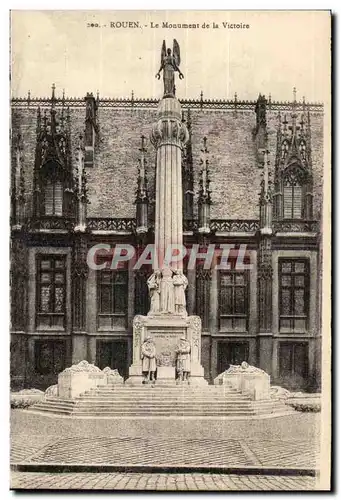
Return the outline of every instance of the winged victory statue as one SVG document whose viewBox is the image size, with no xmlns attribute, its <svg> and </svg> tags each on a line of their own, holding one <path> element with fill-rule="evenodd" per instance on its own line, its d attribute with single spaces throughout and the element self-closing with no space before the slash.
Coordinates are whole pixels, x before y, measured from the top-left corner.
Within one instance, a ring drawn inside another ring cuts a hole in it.
<svg viewBox="0 0 341 500">
<path fill-rule="evenodd" d="M 179 68 L 181 60 L 180 59 L 180 48 L 178 42 L 174 38 L 173 43 L 173 54 L 170 48 L 166 49 L 166 44 L 164 39 L 161 51 L 161 63 L 160 68 L 157 74 L 156 73 L 156 78 L 160 79 L 160 73 L 163 69 L 164 93 L 164 97 L 175 97 L 175 72 L 179 72 L 179 78 L 183 80 L 184 76 Z"/>
</svg>

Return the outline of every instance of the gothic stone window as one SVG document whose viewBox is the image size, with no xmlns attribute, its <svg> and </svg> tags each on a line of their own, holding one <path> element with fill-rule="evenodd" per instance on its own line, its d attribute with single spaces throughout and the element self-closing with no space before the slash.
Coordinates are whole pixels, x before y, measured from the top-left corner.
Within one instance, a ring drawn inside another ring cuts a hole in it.
<svg viewBox="0 0 341 500">
<path fill-rule="evenodd" d="M 36 373 L 43 375 L 54 374 L 58 374 L 65 369 L 66 348 L 66 344 L 65 340 L 52 340 L 39 340 L 35 341 L 34 347 L 35 355 L 35 369 Z"/>
<path fill-rule="evenodd" d="M 44 164 L 39 173 L 39 188 L 37 191 L 37 211 L 40 216 L 61 217 L 64 215 L 71 215 L 74 211 L 72 188 L 72 181 L 71 174 L 65 171 L 57 161 L 53 161 L 51 160 Z"/>
<path fill-rule="evenodd" d="M 62 216 L 63 212 L 63 187 L 61 182 L 57 180 L 48 179 L 46 183 L 45 190 L 45 215 L 50 216 Z"/>
<path fill-rule="evenodd" d="M 303 215 L 303 180 L 302 171 L 298 168 L 293 169 L 291 167 L 289 171 L 284 172 L 283 183 L 283 219 L 301 219 Z"/>
<path fill-rule="evenodd" d="M 220 301 L 219 305 L 220 321 L 220 330 L 229 331 L 247 331 L 248 327 L 248 319 L 249 309 L 248 305 L 249 287 L 248 271 L 231 270 L 229 271 L 220 271 Z"/>
<path fill-rule="evenodd" d="M 62 255 L 44 256 L 37 256 L 37 297 L 36 318 L 37 328 L 41 330 L 49 329 L 58 330 L 64 330 L 65 326 L 66 306 L 66 256 Z"/>
<path fill-rule="evenodd" d="M 279 323 L 279 328 L 281 333 L 305 332 L 308 328 L 309 294 L 309 263 L 307 260 L 279 259 L 279 281 L 280 285 L 279 292 L 279 302 L 280 306 Z"/>
<path fill-rule="evenodd" d="M 108 263 L 106 268 L 97 272 L 97 288 L 98 310 L 98 326 L 99 330 L 113 330 L 118 328 L 125 329 L 127 321 L 128 287 L 128 273 L 127 269 L 110 269 L 110 264 Z"/>
</svg>

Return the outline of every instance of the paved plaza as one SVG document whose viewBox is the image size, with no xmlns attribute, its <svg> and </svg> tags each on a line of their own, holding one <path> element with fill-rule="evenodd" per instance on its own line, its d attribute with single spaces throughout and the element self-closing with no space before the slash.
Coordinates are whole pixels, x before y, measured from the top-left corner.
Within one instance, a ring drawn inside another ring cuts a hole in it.
<svg viewBox="0 0 341 500">
<path fill-rule="evenodd" d="M 311 443 L 301 440 L 289 440 L 285 442 L 276 440 L 259 441 L 259 439 L 248 440 L 240 439 L 217 440 L 204 438 L 200 439 L 170 438 L 113 438 L 105 436 L 96 438 L 88 437 L 59 439 L 37 449 L 28 446 L 26 454 L 24 445 L 19 441 L 13 439 L 12 448 L 12 463 L 23 463 L 59 465 L 111 465 L 121 467 L 137 466 L 178 467 L 211 467 L 215 468 L 242 467 L 274 467 L 308 469 L 317 469 L 318 450 L 312 448 Z"/>
<path fill-rule="evenodd" d="M 319 435 L 319 415 L 302 413 L 260 420 L 192 419 L 81 419 L 54 417 L 31 413 L 24 410 L 16 410 L 12 412 L 11 440 L 12 488 L 53 488 L 98 489 L 221 490 L 314 489 L 316 480 L 312 475 L 319 467 L 318 441 Z M 293 475 L 287 473 L 294 469 Z"/>
</svg>

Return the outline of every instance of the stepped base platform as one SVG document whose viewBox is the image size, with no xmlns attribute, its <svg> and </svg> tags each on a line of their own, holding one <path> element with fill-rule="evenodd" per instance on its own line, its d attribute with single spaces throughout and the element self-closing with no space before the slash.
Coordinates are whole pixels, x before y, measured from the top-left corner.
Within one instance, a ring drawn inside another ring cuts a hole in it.
<svg viewBox="0 0 341 500">
<path fill-rule="evenodd" d="M 144 386 L 106 385 L 92 389 L 72 399 L 62 398 L 54 396 L 47 397 L 42 401 L 32 406 L 28 411 L 36 411 L 75 417 L 106 417 L 110 418 L 121 417 L 221 417 L 227 416 L 245 417 L 274 415 L 293 412 L 292 410 L 281 401 L 272 399 L 256 401 L 237 390 L 227 386 L 216 386 L 192 387 L 188 385 L 166 387 L 148 384 Z"/>
</svg>

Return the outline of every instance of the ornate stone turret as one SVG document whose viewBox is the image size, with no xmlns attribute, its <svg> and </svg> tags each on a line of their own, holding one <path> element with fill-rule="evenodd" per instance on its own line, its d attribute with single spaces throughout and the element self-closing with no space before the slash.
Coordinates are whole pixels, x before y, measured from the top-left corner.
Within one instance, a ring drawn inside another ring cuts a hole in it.
<svg viewBox="0 0 341 500">
<path fill-rule="evenodd" d="M 88 202 L 86 182 L 86 175 L 84 162 L 85 158 L 84 140 L 82 135 L 79 135 L 78 144 L 76 151 L 76 158 L 74 176 L 75 195 L 76 205 L 76 224 L 74 229 L 75 233 L 74 244 L 72 255 L 72 289 L 73 327 L 74 331 L 79 332 L 84 331 L 85 327 L 86 282 L 88 274 L 88 266 L 86 262 L 87 254 L 87 241 L 86 237 L 87 225 L 87 206 Z"/>
<path fill-rule="evenodd" d="M 62 101 L 62 108 L 57 118 L 55 87 L 53 83 L 52 89 L 51 106 L 48 114 L 46 109 L 42 117 L 38 107 L 37 122 L 37 136 L 34 175 L 34 214 L 36 217 L 48 215 L 49 216 L 63 216 L 74 215 L 73 192 L 74 184 L 71 156 L 70 120 L 69 109 L 65 114 L 64 101 Z"/>
<path fill-rule="evenodd" d="M 266 117 L 267 101 L 264 95 L 259 94 L 256 105 L 255 109 L 256 117 L 256 126 L 254 130 L 254 135 L 256 150 L 257 163 L 261 168 L 263 161 L 263 152 L 266 147 L 267 141 L 267 119 Z"/>
<path fill-rule="evenodd" d="M 273 195 L 272 188 L 271 173 L 269 170 L 270 163 L 269 156 L 269 152 L 266 148 L 262 151 L 263 157 L 263 178 L 261 183 L 260 204 L 260 230 L 262 235 L 272 235 L 272 201 Z"/>
<path fill-rule="evenodd" d="M 271 331 L 272 323 L 272 275 L 273 271 L 272 266 L 272 253 L 271 248 L 272 244 L 271 240 L 272 232 L 272 191 L 269 168 L 270 164 L 269 157 L 269 152 L 266 148 L 263 152 L 263 178 L 261 183 L 260 204 L 260 237 L 258 261 L 258 275 L 259 297 L 259 316 L 260 320 L 259 329 L 262 333 Z"/>
<path fill-rule="evenodd" d="M 260 197 L 259 201 L 260 213 L 259 247 L 258 256 L 258 283 L 259 335 L 258 339 L 260 356 L 260 367 L 267 368 L 266 354 L 269 350 L 272 341 L 271 337 L 272 333 L 272 284 L 273 278 L 272 255 L 272 187 L 270 168 L 270 163 L 268 147 L 267 134 L 265 128 L 262 137 L 262 148 L 258 148 L 258 165 L 263 169 L 262 176 Z M 262 127 L 261 118 L 257 126 Z"/>
<path fill-rule="evenodd" d="M 24 220 L 24 187 L 23 164 L 23 142 L 20 130 L 17 135 L 14 139 L 15 165 L 13 170 L 12 181 L 12 229 L 20 230 L 23 224 Z"/>
<path fill-rule="evenodd" d="M 94 152 L 96 135 L 98 132 L 97 118 L 98 96 L 96 101 L 92 93 L 87 93 L 85 97 L 86 108 L 85 125 L 85 132 L 84 147 L 85 155 L 84 159 L 86 167 L 92 167 L 94 163 Z"/>
<path fill-rule="evenodd" d="M 278 115 L 277 145 L 275 168 L 275 183 L 274 214 L 276 220 L 289 219 L 303 219 L 308 220 L 312 218 L 312 202 L 313 180 L 312 176 L 310 114 L 305 112 L 304 99 L 303 102 L 303 113 L 299 117 L 297 112 L 296 90 L 294 87 L 294 99 L 292 107 L 292 112 L 288 121 L 286 113 L 284 116 Z"/>
<path fill-rule="evenodd" d="M 80 135 L 79 138 L 77 150 L 77 155 L 75 173 L 75 197 L 77 201 L 76 221 L 75 232 L 84 232 L 86 229 L 87 203 L 88 203 L 87 195 L 86 182 L 86 175 L 84 163 L 85 156 L 85 152 L 83 136 Z"/>
<path fill-rule="evenodd" d="M 136 205 L 136 230 L 138 234 L 144 234 L 148 232 L 148 208 L 149 202 L 147 190 L 146 167 L 146 162 L 145 155 L 146 151 L 145 144 L 145 136 L 141 135 L 141 143 L 139 164 L 138 173 L 138 185 L 136 193 L 136 197 L 135 201 Z"/>
<path fill-rule="evenodd" d="M 202 151 L 201 149 L 202 154 L 201 163 L 202 167 L 200 179 L 200 185 L 198 201 L 199 215 L 199 225 L 198 229 L 199 233 L 204 234 L 208 234 L 210 231 L 210 216 L 211 194 L 209 187 L 210 183 L 208 166 L 209 162 L 207 158 L 208 151 L 207 148 L 207 139 L 205 136 L 203 140 L 204 145 Z"/>
<path fill-rule="evenodd" d="M 182 173 L 183 195 L 183 219 L 186 221 L 193 221 L 193 204 L 194 190 L 193 167 L 193 157 L 192 150 L 191 131 L 192 127 L 191 122 L 191 113 L 189 108 L 187 114 L 186 124 L 188 131 L 189 135 L 189 139 L 183 151 L 182 156 Z M 183 114 L 183 122 L 185 121 L 184 112 Z"/>
</svg>

